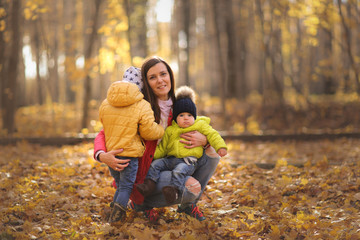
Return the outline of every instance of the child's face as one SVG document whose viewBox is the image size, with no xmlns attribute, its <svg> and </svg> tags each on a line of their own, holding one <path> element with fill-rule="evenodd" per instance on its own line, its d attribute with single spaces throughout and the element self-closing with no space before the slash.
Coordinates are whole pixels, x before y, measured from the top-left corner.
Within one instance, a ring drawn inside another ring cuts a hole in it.
<svg viewBox="0 0 360 240">
<path fill-rule="evenodd" d="M 188 127 L 194 124 L 195 119 L 194 118 L 192 114 L 186 112 L 182 112 L 184 113 L 180 113 L 177 117 L 176 120 L 179 127 L 184 128 Z"/>
</svg>

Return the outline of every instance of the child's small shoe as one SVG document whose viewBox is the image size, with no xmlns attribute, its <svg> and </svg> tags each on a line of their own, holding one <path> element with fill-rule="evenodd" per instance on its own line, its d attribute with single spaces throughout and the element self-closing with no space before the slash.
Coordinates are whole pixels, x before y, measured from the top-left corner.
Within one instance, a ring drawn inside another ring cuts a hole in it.
<svg viewBox="0 0 360 240">
<path fill-rule="evenodd" d="M 163 194 L 168 204 L 172 204 L 173 203 L 178 199 L 179 195 L 179 190 L 176 188 L 172 186 L 166 186 L 162 188 L 162 190 Z"/>
<path fill-rule="evenodd" d="M 137 190 L 145 197 L 149 196 L 150 195 L 154 192 L 156 188 L 156 184 L 153 180 L 149 179 L 145 179 L 143 184 L 140 184 L 136 185 Z"/>
<path fill-rule="evenodd" d="M 158 221 L 159 217 L 159 216 L 158 212 L 155 209 L 151 208 L 153 209 L 146 210 L 144 211 L 146 218 L 148 218 L 150 222 L 155 223 Z"/>
<path fill-rule="evenodd" d="M 190 204 L 192 205 L 182 207 L 182 206 L 179 205 L 177 212 L 180 213 L 184 212 L 192 217 L 196 218 L 197 220 L 202 221 L 206 219 L 202 212 L 200 210 L 196 205 L 197 204 Z"/>
<path fill-rule="evenodd" d="M 112 207 L 112 210 L 110 214 L 109 221 L 111 223 L 119 221 L 123 221 L 126 217 L 126 208 L 125 208 L 119 204 L 118 203 L 114 203 Z"/>
</svg>

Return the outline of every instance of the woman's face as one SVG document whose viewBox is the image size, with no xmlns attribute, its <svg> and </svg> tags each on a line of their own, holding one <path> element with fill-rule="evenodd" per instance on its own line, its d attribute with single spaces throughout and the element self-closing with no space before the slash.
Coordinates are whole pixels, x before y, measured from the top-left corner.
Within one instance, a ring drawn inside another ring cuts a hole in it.
<svg viewBox="0 0 360 240">
<path fill-rule="evenodd" d="M 171 89 L 171 84 L 170 75 L 164 63 L 161 62 L 156 64 L 148 70 L 147 75 L 147 79 L 150 86 L 157 98 L 161 100 L 168 100 L 169 96 L 168 97 L 169 92 Z"/>
</svg>

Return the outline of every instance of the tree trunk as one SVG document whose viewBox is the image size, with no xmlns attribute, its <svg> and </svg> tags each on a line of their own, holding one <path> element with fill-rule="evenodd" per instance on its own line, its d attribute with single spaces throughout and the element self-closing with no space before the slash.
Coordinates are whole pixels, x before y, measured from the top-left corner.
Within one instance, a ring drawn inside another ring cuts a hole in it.
<svg viewBox="0 0 360 240">
<path fill-rule="evenodd" d="M 76 49 L 71 45 L 75 42 L 74 31 L 76 20 L 76 6 L 75 8 L 72 0 L 63 0 L 63 11 L 64 33 L 64 45 L 65 57 L 64 88 L 64 97 L 63 95 L 64 102 L 73 103 L 75 102 L 75 93 L 72 88 L 71 74 L 72 69 L 76 69 L 75 64 Z"/>
<path fill-rule="evenodd" d="M 89 43 L 85 53 L 85 65 L 86 77 L 84 81 L 84 89 L 83 110 L 83 114 L 81 126 L 83 128 L 87 128 L 88 110 L 89 110 L 88 106 L 90 101 L 92 89 L 91 86 L 90 68 L 90 64 L 87 62 L 91 62 L 92 52 L 93 54 L 93 49 L 97 37 L 97 33 L 99 17 L 100 7 L 102 0 L 95 0 L 95 12 L 93 17 L 93 21 L 92 30 L 89 40 Z"/>
<path fill-rule="evenodd" d="M 319 40 L 321 43 L 319 47 L 320 53 L 321 58 L 324 60 L 330 60 L 332 57 L 333 48 L 332 45 L 333 38 L 331 30 L 324 29 L 322 26 L 319 30 L 320 39 Z M 325 74 L 322 74 L 323 93 L 326 94 L 334 94 L 336 91 L 336 84 L 334 80 L 334 73 L 332 61 L 328 61 L 328 63 L 324 66 L 320 66 L 320 68 Z M 333 73 L 331 75 L 327 74 L 329 72 Z"/>
<path fill-rule="evenodd" d="M 17 93 L 17 78 L 18 70 L 19 56 L 21 33 L 20 29 L 21 9 L 21 0 L 13 0 L 12 3 L 10 24 L 11 38 L 10 46 L 11 52 L 9 56 L 8 72 L 7 77 L 4 82 L 4 87 L 5 95 L 3 105 L 4 103 L 4 109 L 2 113 L 3 122 L 3 126 L 7 131 L 10 135 L 14 133 L 15 129 L 15 115 L 17 107 L 16 95 Z"/>
<path fill-rule="evenodd" d="M 261 73 L 259 76 L 259 92 L 263 97 L 263 101 L 265 101 L 265 89 L 269 79 L 267 72 L 266 64 L 266 60 L 267 60 L 269 56 L 268 57 L 269 48 L 268 37 L 265 36 L 265 25 L 264 12 L 263 12 L 261 0 L 256 0 L 255 5 L 256 3 L 256 9 L 260 20 L 261 34 L 262 43 L 261 51 L 262 49 L 260 60 L 259 68 L 261 69 Z"/>
<path fill-rule="evenodd" d="M 356 65 L 354 55 L 353 57 L 353 52 L 351 42 L 351 33 L 349 27 L 346 23 L 344 15 L 342 9 L 342 2 L 341 0 L 337 0 L 338 6 L 339 16 L 340 14 L 342 26 L 344 30 L 344 35 L 346 46 L 347 53 L 349 58 L 350 64 L 355 74 L 355 78 L 356 88 L 357 93 L 360 94 L 360 85 L 359 70 L 358 70 Z"/>
<path fill-rule="evenodd" d="M 43 85 L 42 80 L 40 74 L 40 57 L 41 59 L 40 52 L 41 52 L 40 45 L 40 40 L 39 21 L 37 18 L 37 20 L 33 22 L 35 30 L 34 33 L 34 43 L 35 47 L 36 65 L 36 77 L 37 81 L 38 99 L 38 104 L 41 105 L 43 104 Z"/>
<path fill-rule="evenodd" d="M 128 21 L 128 26 L 127 35 L 129 44 L 130 56 L 131 65 L 133 66 L 133 56 L 134 58 L 133 51 L 133 46 L 131 36 L 132 29 L 131 18 L 131 11 L 130 4 L 129 0 L 124 0 L 124 3 L 123 3 L 127 17 Z"/>
<path fill-rule="evenodd" d="M 177 42 L 178 56 L 179 70 L 178 85 L 186 85 L 190 86 L 191 85 L 189 77 L 190 45 L 190 25 L 191 11 L 190 4 L 191 4 L 190 0 L 178 0 L 177 3 L 178 6 L 176 20 L 180 23 L 177 23 Z"/>
<path fill-rule="evenodd" d="M 227 91 L 228 95 L 230 98 L 235 97 L 240 97 L 240 99 L 244 99 L 245 96 L 241 94 L 240 96 L 237 94 L 236 89 L 237 91 L 236 83 L 237 79 L 236 62 L 236 58 L 238 51 L 237 52 L 236 41 L 236 33 L 234 25 L 234 20 L 233 11 L 232 0 L 226 0 L 225 2 L 224 0 L 226 14 L 225 16 L 225 20 L 227 40 L 227 73 L 228 71 L 227 78 Z M 238 67 L 242 67 L 244 66 L 240 66 Z M 244 80 L 246 79 L 241 79 Z"/>
<path fill-rule="evenodd" d="M 278 102 L 282 107 L 284 103 L 283 92 L 283 69 L 282 62 L 283 64 L 282 57 L 281 46 L 282 42 L 281 37 L 281 31 L 280 27 L 275 26 L 276 28 L 275 30 L 274 27 L 273 23 L 281 22 L 276 20 L 274 21 L 272 17 L 271 25 L 271 29 L 272 43 L 272 51 L 270 51 L 271 67 L 269 70 L 271 71 L 272 80 L 273 86 L 277 94 L 278 98 Z"/>
<path fill-rule="evenodd" d="M 221 49 L 222 49 L 221 46 L 220 31 L 218 23 L 222 21 L 219 21 L 219 17 L 221 17 L 221 14 L 220 14 L 222 9 L 219 9 L 218 1 L 216 0 L 212 0 L 212 8 L 214 25 L 215 37 L 215 50 L 217 53 L 218 65 L 217 63 L 218 69 L 218 73 L 219 71 L 221 76 L 222 75 L 226 76 L 226 70 Z M 223 117 L 223 121 L 222 128 L 225 129 L 227 128 L 226 125 L 227 124 L 226 119 L 226 95 L 225 91 L 226 81 L 223 81 L 225 80 L 220 78 L 218 79 L 219 91 L 219 96 L 221 100 L 221 113 Z"/>
<path fill-rule="evenodd" d="M 6 52 L 5 50 L 8 44 L 5 42 L 4 37 L 4 31 L 0 31 L 0 79 L 4 79 L 5 81 L 6 71 L 6 65 L 5 67 L 6 61 Z M 5 96 L 6 96 L 4 91 L 5 87 L 4 81 L 0 81 L 0 109 L 1 113 L 3 111 L 5 107 L 3 103 L 4 101 Z M 8 9 L 7 2 L 4 0 L 0 0 L 0 8 L 7 9 Z M 7 15 L 5 11 L 5 15 L 0 16 L 0 21 L 4 21 L 7 26 L 8 20 L 8 13 Z"/>
<path fill-rule="evenodd" d="M 189 72 L 190 52 L 190 17 L 191 19 L 190 10 L 190 0 L 183 0 L 184 7 L 183 8 L 183 12 L 184 20 L 183 18 L 184 24 L 184 31 L 186 39 L 186 47 L 184 50 L 186 58 L 182 60 L 184 60 L 184 65 L 183 69 L 185 84 L 186 85 L 190 86 L 191 85 L 189 76 Z"/>
<path fill-rule="evenodd" d="M 54 6 L 57 10 L 54 19 L 53 27 L 54 31 L 54 40 L 53 53 L 52 58 L 54 62 L 54 65 L 51 72 L 53 73 L 49 75 L 52 76 L 53 80 L 49 82 L 51 82 L 51 93 L 53 101 L 58 102 L 59 102 L 59 75 L 58 68 L 59 48 L 59 18 L 60 20 L 59 13 L 59 3 L 60 2 L 56 1 Z"/>
<path fill-rule="evenodd" d="M 130 47 L 131 64 L 133 65 L 133 58 L 137 56 L 144 58 L 147 57 L 147 39 L 146 34 L 147 30 L 146 21 L 146 6 L 147 0 L 137 0 L 139 1 L 124 0 L 124 6 L 128 20 L 128 28 L 127 35 Z"/>
</svg>

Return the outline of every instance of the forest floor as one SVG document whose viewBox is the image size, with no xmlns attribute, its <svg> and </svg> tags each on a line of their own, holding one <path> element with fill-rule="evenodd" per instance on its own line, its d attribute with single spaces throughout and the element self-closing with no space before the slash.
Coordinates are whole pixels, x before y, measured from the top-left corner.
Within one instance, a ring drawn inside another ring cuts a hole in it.
<svg viewBox="0 0 360 240">
<path fill-rule="evenodd" d="M 111 186 L 111 177 L 106 166 L 97 162 L 92 159 L 93 143 L 87 143 L 58 147 L 30 144 L 24 141 L 12 146 L 0 146 L 0 220 L 0 239 L 223 239 L 360 239 L 360 140 L 343 138 L 334 140 L 254 142 L 228 141 L 229 154 L 221 160 L 198 205 L 208 219 L 200 222 L 184 214 L 177 214 L 176 206 L 159 209 L 161 217 L 157 224 L 152 224 L 140 213 L 129 211 L 126 222 L 111 225 L 105 222 L 103 217 L 108 208 L 115 190 Z"/>
<path fill-rule="evenodd" d="M 250 134 L 258 135 L 269 134 L 315 134 L 329 133 L 333 134 L 344 133 L 360 133 L 360 102 L 357 96 L 349 95 L 340 95 L 329 99 L 325 96 L 311 98 L 311 104 L 298 100 L 293 103 L 289 102 L 282 106 L 270 102 L 263 106 L 261 99 L 252 93 L 247 101 L 228 100 L 226 104 L 226 110 L 224 114 L 219 99 L 215 97 L 200 97 L 197 105 L 199 110 L 198 115 L 204 115 L 211 118 L 211 124 L 216 130 L 233 134 L 245 135 Z M 81 106 L 70 104 L 66 104 L 50 103 L 42 105 L 25 106 L 18 109 L 15 117 L 16 131 L 11 137 L 72 137 L 76 136 L 80 133 L 85 135 L 90 133 L 96 133 L 101 130 L 102 126 L 99 120 L 98 114 L 98 110 L 100 102 L 95 101 L 91 101 L 89 107 L 89 118 L 88 125 L 85 129 L 80 126 L 82 114 Z M 1 117 L 0 119 L 0 137 L 5 137 L 9 134 L 2 127 Z"/>
</svg>

